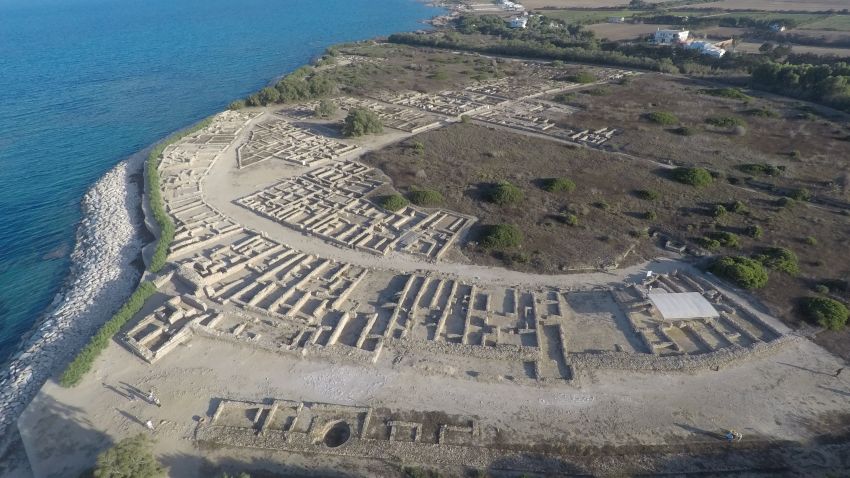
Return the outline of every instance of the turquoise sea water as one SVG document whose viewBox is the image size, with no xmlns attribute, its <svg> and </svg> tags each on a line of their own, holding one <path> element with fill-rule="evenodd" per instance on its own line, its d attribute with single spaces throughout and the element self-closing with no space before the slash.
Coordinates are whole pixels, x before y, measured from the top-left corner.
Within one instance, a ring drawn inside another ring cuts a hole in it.
<svg viewBox="0 0 850 478">
<path fill-rule="evenodd" d="M 90 185 L 122 159 L 175 130 L 223 109 L 231 100 L 258 89 L 277 76 L 302 65 L 334 43 L 426 27 L 419 22 L 440 12 L 412 0 L 0 0 L 0 361 L 4 360 L 58 292 L 68 272 L 76 225 L 80 219 L 80 199 Z"/>
</svg>

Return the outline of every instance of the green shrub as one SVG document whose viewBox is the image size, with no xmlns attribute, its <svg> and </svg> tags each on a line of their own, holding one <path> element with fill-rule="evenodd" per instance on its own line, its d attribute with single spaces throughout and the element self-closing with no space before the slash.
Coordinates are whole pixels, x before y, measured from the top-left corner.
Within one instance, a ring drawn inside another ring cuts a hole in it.
<svg viewBox="0 0 850 478">
<path fill-rule="evenodd" d="M 700 246 L 710 251 L 714 251 L 719 249 L 722 245 L 718 240 L 707 237 L 702 237 L 697 241 Z"/>
<path fill-rule="evenodd" d="M 507 181 L 502 181 L 491 187 L 487 194 L 487 200 L 501 206 L 511 205 L 516 204 L 522 201 L 524 197 L 524 193 L 521 189 Z"/>
<path fill-rule="evenodd" d="M 710 268 L 713 273 L 719 276 L 729 280 L 741 287 L 748 289 L 753 289 L 763 287 L 768 282 L 768 276 L 767 272 L 760 262 L 754 260 L 746 257 L 738 256 L 725 256 L 715 261 Z"/>
<path fill-rule="evenodd" d="M 570 226 L 578 226 L 579 222 L 579 218 L 576 214 L 568 213 L 564 213 L 566 214 L 562 214 L 561 218 L 563 223 Z"/>
<path fill-rule="evenodd" d="M 714 89 L 705 89 L 700 91 L 700 93 L 709 95 L 714 96 L 733 99 L 746 100 L 750 100 L 751 97 L 743 93 L 740 89 L 736 88 L 716 88 Z"/>
<path fill-rule="evenodd" d="M 466 124 L 470 123 L 471 121 L 469 115 L 461 115 L 460 118 L 461 123 Z"/>
<path fill-rule="evenodd" d="M 601 210 L 606 211 L 610 209 L 612 207 L 603 199 L 592 204 L 596 207 Z"/>
<path fill-rule="evenodd" d="M 410 201 L 419 206 L 426 207 L 436 207 L 444 202 L 444 197 L 440 192 L 432 189 L 411 187 L 408 197 Z"/>
<path fill-rule="evenodd" d="M 425 150 L 425 144 L 419 141 L 416 141 L 412 143 L 412 148 L 415 154 L 420 155 L 424 154 Z"/>
<path fill-rule="evenodd" d="M 553 193 L 568 192 L 572 192 L 576 187 L 575 183 L 571 180 L 567 178 L 563 177 L 557 178 L 551 178 L 543 180 L 543 189 L 548 192 Z"/>
<path fill-rule="evenodd" d="M 777 205 L 780 207 L 785 208 L 789 208 L 793 207 L 796 203 L 796 201 L 795 200 L 791 198 L 786 196 L 781 198 L 777 201 Z"/>
<path fill-rule="evenodd" d="M 563 104 L 567 104 L 575 99 L 576 96 L 575 93 L 561 93 L 554 96 L 553 100 L 556 102 Z"/>
<path fill-rule="evenodd" d="M 141 478 L 157 478 L 166 476 L 166 471 L 153 456 L 151 439 L 146 434 L 139 434 L 133 437 L 124 438 L 115 445 L 98 455 L 93 473 L 94 478 L 120 478 L 124 477 Z"/>
<path fill-rule="evenodd" d="M 228 109 L 233 111 L 241 109 L 245 107 L 246 106 L 244 100 L 235 100 L 228 105 Z"/>
<path fill-rule="evenodd" d="M 720 218 L 726 216 L 727 212 L 727 210 L 724 205 L 717 204 L 719 205 L 715 205 L 712 211 L 712 216 L 715 218 Z"/>
<path fill-rule="evenodd" d="M 165 210 L 165 205 L 161 195 L 160 180 L 158 166 L 163 152 L 166 147 L 189 135 L 207 127 L 212 123 L 214 117 L 210 117 L 186 129 L 174 133 L 153 147 L 146 160 L 145 169 L 150 206 L 155 220 L 160 227 L 160 237 L 148 268 L 152 272 L 157 273 L 167 262 L 168 249 L 174 238 L 175 227 L 170 217 Z"/>
<path fill-rule="evenodd" d="M 345 137 L 356 137 L 371 134 L 377 134 L 383 132 L 383 126 L 378 116 L 373 112 L 369 110 L 360 108 L 350 110 L 345 119 L 342 132 Z"/>
<path fill-rule="evenodd" d="M 745 230 L 746 235 L 752 238 L 757 239 L 761 238 L 763 235 L 763 230 L 761 226 L 757 225 L 749 225 Z"/>
<path fill-rule="evenodd" d="M 675 181 L 697 187 L 703 187 L 713 183 L 713 177 L 707 170 L 700 168 L 679 167 L 672 170 L 671 176 Z"/>
<path fill-rule="evenodd" d="M 657 111 L 655 112 L 646 113 L 645 117 L 647 120 L 657 124 L 664 125 L 672 125 L 678 123 L 678 119 L 673 113 Z"/>
<path fill-rule="evenodd" d="M 804 240 L 805 244 L 812 246 L 818 245 L 817 244 L 818 242 L 816 238 L 812 236 L 807 236 Z"/>
<path fill-rule="evenodd" d="M 747 211 L 747 207 L 746 206 L 742 201 L 737 200 L 732 203 L 728 209 L 732 212 L 737 214 L 741 214 L 746 212 Z"/>
<path fill-rule="evenodd" d="M 735 117 L 726 116 L 724 117 L 711 117 L 706 119 L 705 122 L 710 125 L 714 126 L 719 127 L 729 128 L 737 126 L 746 126 L 746 122 L 739 118 Z"/>
<path fill-rule="evenodd" d="M 649 220 L 656 220 L 657 218 L 657 213 L 654 211 L 648 211 L 643 214 L 644 219 Z"/>
<path fill-rule="evenodd" d="M 660 193 L 654 190 L 639 190 L 635 191 L 635 195 L 639 198 L 643 200 L 652 201 L 657 201 L 660 197 Z"/>
<path fill-rule="evenodd" d="M 584 84 L 588 84 L 597 81 L 596 77 L 592 73 L 585 71 L 581 71 L 576 74 L 569 77 L 568 76 L 568 80 L 577 83 Z"/>
<path fill-rule="evenodd" d="M 685 126 L 681 126 L 673 130 L 673 132 L 679 135 L 684 136 L 692 136 L 697 133 L 697 129 Z"/>
<path fill-rule="evenodd" d="M 338 110 L 337 105 L 332 101 L 327 99 L 323 99 L 319 101 L 319 102 L 314 112 L 315 116 L 319 118 L 327 118 L 332 116 L 336 114 Z"/>
<path fill-rule="evenodd" d="M 793 191 L 789 194 L 789 197 L 797 201 L 809 201 L 811 198 L 811 194 L 809 190 L 805 188 L 800 188 L 802 189 L 797 189 Z"/>
<path fill-rule="evenodd" d="M 778 113 L 768 108 L 756 108 L 745 111 L 745 114 L 756 117 L 779 117 Z"/>
<path fill-rule="evenodd" d="M 818 284 L 814 286 L 813 290 L 818 293 L 824 295 L 828 294 L 830 293 L 830 289 L 827 285 L 823 284 Z"/>
<path fill-rule="evenodd" d="M 777 247 L 770 247 L 765 249 L 759 254 L 754 257 L 767 268 L 780 271 L 785 272 L 793 276 L 799 274 L 799 268 L 798 259 L 795 253 L 787 248 Z"/>
<path fill-rule="evenodd" d="M 517 227 L 511 224 L 497 224 L 495 225 L 485 226 L 480 243 L 485 249 L 504 249 L 517 247 L 523 242 L 523 234 Z"/>
<path fill-rule="evenodd" d="M 748 174 L 755 175 L 779 176 L 787 169 L 783 166 L 777 166 L 766 163 L 749 163 L 747 164 L 742 164 L 737 166 L 737 169 Z"/>
<path fill-rule="evenodd" d="M 91 368 L 95 360 L 108 345 L 113 336 L 141 309 L 147 299 L 157 291 L 153 283 L 145 281 L 141 283 L 125 303 L 111 319 L 104 323 L 83 349 L 77 354 L 73 360 L 61 374 L 59 382 L 62 387 L 69 387 L 77 385 Z"/>
<path fill-rule="evenodd" d="M 389 211 L 397 211 L 402 209 L 408 205 L 409 201 L 401 195 L 397 194 L 393 194 L 380 197 L 378 201 L 381 207 Z"/>
<path fill-rule="evenodd" d="M 709 237 L 713 239 L 718 241 L 721 245 L 725 247 L 736 248 L 740 248 L 740 244 L 738 236 L 732 233 L 724 231 L 720 231 L 714 232 L 708 234 Z"/>
<path fill-rule="evenodd" d="M 802 302 L 802 310 L 805 317 L 823 327 L 833 330 L 840 330 L 845 326 L 850 315 L 847 306 L 833 299 L 824 297 L 805 297 Z"/>
</svg>

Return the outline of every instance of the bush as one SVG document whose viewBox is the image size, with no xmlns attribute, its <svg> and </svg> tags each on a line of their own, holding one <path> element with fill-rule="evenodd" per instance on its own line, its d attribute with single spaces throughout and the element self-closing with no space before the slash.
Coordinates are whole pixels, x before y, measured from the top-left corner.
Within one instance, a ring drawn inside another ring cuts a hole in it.
<svg viewBox="0 0 850 478">
<path fill-rule="evenodd" d="M 738 236 L 729 232 L 721 231 L 719 232 L 713 232 L 709 234 L 709 237 L 713 239 L 718 241 L 721 245 L 725 247 L 736 248 L 740 248 L 740 244 Z"/>
<path fill-rule="evenodd" d="M 382 123 L 377 115 L 373 112 L 369 110 L 360 108 L 355 108 L 349 112 L 345 119 L 342 132 L 345 137 L 356 137 L 371 134 L 377 134 L 383 131 Z"/>
<path fill-rule="evenodd" d="M 763 235 L 763 228 L 758 225 L 749 225 L 745 230 L 746 235 L 752 238 L 757 239 L 761 238 Z"/>
<path fill-rule="evenodd" d="M 823 327 L 833 330 L 839 330 L 846 325 L 850 312 L 846 306 L 840 302 L 830 298 L 822 297 L 808 297 L 803 299 L 802 304 L 802 310 L 805 317 Z"/>
<path fill-rule="evenodd" d="M 321 99 L 314 112 L 315 116 L 321 118 L 327 118 L 335 115 L 338 109 L 335 103 L 327 99 Z"/>
<path fill-rule="evenodd" d="M 408 194 L 410 201 L 419 206 L 426 207 L 436 207 L 444 202 L 444 197 L 440 192 L 432 189 L 422 188 L 415 188 L 413 186 Z"/>
<path fill-rule="evenodd" d="M 719 205 L 715 205 L 712 211 L 712 216 L 715 218 L 720 218 L 726 216 L 727 212 L 727 210 L 724 205 L 717 204 Z"/>
<path fill-rule="evenodd" d="M 726 98 L 743 100 L 747 100 L 751 99 L 751 97 L 743 93 L 740 89 L 736 88 L 718 88 L 714 89 L 705 89 L 700 91 L 700 93 L 709 95 L 714 96 Z"/>
<path fill-rule="evenodd" d="M 681 127 L 674 129 L 673 132 L 679 135 L 684 136 L 692 136 L 697 133 L 697 130 L 693 128 L 684 126 L 681 126 Z"/>
<path fill-rule="evenodd" d="M 524 197 L 523 191 L 509 182 L 505 181 L 502 181 L 491 187 L 487 195 L 487 200 L 501 206 L 511 205 L 521 202 Z"/>
<path fill-rule="evenodd" d="M 409 201 L 402 196 L 398 194 L 394 194 L 390 195 L 380 197 L 378 203 L 379 201 L 380 206 L 389 211 L 397 211 L 402 209 L 408 205 Z"/>
<path fill-rule="evenodd" d="M 657 218 L 657 213 L 654 211 L 648 211 L 643 214 L 644 219 L 649 220 L 656 220 Z"/>
<path fill-rule="evenodd" d="M 650 201 L 657 201 L 660 197 L 660 193 L 654 190 L 639 190 L 635 191 L 635 195 L 640 199 Z"/>
<path fill-rule="evenodd" d="M 807 236 L 804 240 L 805 244 L 806 244 L 810 246 L 814 246 L 818 243 L 816 238 L 812 236 Z"/>
<path fill-rule="evenodd" d="M 678 167 L 671 171 L 671 176 L 675 181 L 697 187 L 707 186 L 713 182 L 713 177 L 706 169 L 698 168 Z"/>
<path fill-rule="evenodd" d="M 419 141 L 416 141 L 412 143 L 412 148 L 414 153 L 418 155 L 422 155 L 425 151 L 425 144 Z"/>
<path fill-rule="evenodd" d="M 747 211 L 747 207 L 746 206 L 742 201 L 736 200 L 730 205 L 729 210 L 734 213 L 739 214 L 745 213 Z"/>
<path fill-rule="evenodd" d="M 766 163 L 752 163 L 739 165 L 736 167 L 744 173 L 755 175 L 780 176 L 785 170 L 785 166 L 776 166 Z"/>
<path fill-rule="evenodd" d="M 480 244 L 487 249 L 500 249 L 513 248 L 521 245 L 523 238 L 522 232 L 515 226 L 511 224 L 497 224 L 495 225 L 485 226 Z"/>
<path fill-rule="evenodd" d="M 245 107 L 246 106 L 244 100 L 235 100 L 228 105 L 228 109 L 233 111 L 241 109 Z"/>
<path fill-rule="evenodd" d="M 720 249 L 721 243 L 717 240 L 707 237 L 702 237 L 697 241 L 700 246 L 710 251 L 714 251 Z"/>
<path fill-rule="evenodd" d="M 566 213 L 561 216 L 561 218 L 562 222 L 567 225 L 572 226 L 578 226 L 579 222 L 578 216 L 575 214 L 570 213 Z"/>
<path fill-rule="evenodd" d="M 153 283 L 147 281 L 141 283 L 131 296 L 112 318 L 105 323 L 89 341 L 62 373 L 59 382 L 62 387 L 69 387 L 77 385 L 91 368 L 95 360 L 108 345 L 113 336 L 141 309 L 147 299 L 153 295 L 157 290 Z"/>
<path fill-rule="evenodd" d="M 780 207 L 785 208 L 789 208 L 793 207 L 796 203 L 796 201 L 795 200 L 791 198 L 786 196 L 781 198 L 777 201 L 777 205 Z"/>
<path fill-rule="evenodd" d="M 789 194 L 789 197 L 797 201 L 809 201 L 811 198 L 811 194 L 809 190 L 805 188 L 800 188 L 802 189 L 797 189 L 793 191 Z"/>
<path fill-rule="evenodd" d="M 582 71 L 578 73 L 569 77 L 568 76 L 568 80 L 576 83 L 584 84 L 588 84 L 597 81 L 596 77 L 591 73 L 586 71 Z"/>
<path fill-rule="evenodd" d="M 122 478 L 126 477 L 139 478 L 154 478 L 167 476 L 165 470 L 157 461 L 152 452 L 151 440 L 145 434 L 139 434 L 135 436 L 123 439 L 111 448 L 98 455 L 93 473 L 94 478 Z"/>
<path fill-rule="evenodd" d="M 657 124 L 664 125 L 672 125 L 678 123 L 678 118 L 671 113 L 667 112 L 651 112 L 644 115 L 647 120 Z"/>
<path fill-rule="evenodd" d="M 710 268 L 713 273 L 719 276 L 729 280 L 741 287 L 748 289 L 753 289 L 763 287 L 768 282 L 768 276 L 767 272 L 760 262 L 754 260 L 746 257 L 738 256 L 725 256 L 715 261 Z"/>
<path fill-rule="evenodd" d="M 543 180 L 543 189 L 548 192 L 552 193 L 567 192 L 572 192 L 576 187 L 575 183 L 571 180 L 564 177 L 558 178 L 551 178 Z"/>
<path fill-rule="evenodd" d="M 777 247 L 770 247 L 765 249 L 759 254 L 754 257 L 767 268 L 780 271 L 785 272 L 793 276 L 799 274 L 799 266 L 797 257 L 795 253 L 787 248 Z"/>
<path fill-rule="evenodd" d="M 751 116 L 758 117 L 776 117 L 780 116 L 773 110 L 766 108 L 755 108 L 757 109 L 752 109 L 745 111 L 746 114 Z"/>
<path fill-rule="evenodd" d="M 830 293 L 830 289 L 827 285 L 823 284 L 818 284 L 814 286 L 813 290 L 818 293 L 824 295 L 828 294 Z"/>
<path fill-rule="evenodd" d="M 158 165 L 163 152 L 166 147 L 178 141 L 184 137 L 207 127 L 212 123 L 213 118 L 210 117 L 184 130 L 178 131 L 153 147 L 146 160 L 145 169 L 150 206 L 155 220 L 160 227 L 160 237 L 148 268 L 152 272 L 157 273 L 167 262 L 168 249 L 174 238 L 175 227 L 170 217 L 166 212 L 164 202 L 161 195 L 160 180 Z"/>
<path fill-rule="evenodd" d="M 731 128 L 737 126 L 746 126 L 746 122 L 739 118 L 726 116 L 727 117 L 711 117 L 706 119 L 705 122 L 710 125 L 718 127 Z"/>
</svg>

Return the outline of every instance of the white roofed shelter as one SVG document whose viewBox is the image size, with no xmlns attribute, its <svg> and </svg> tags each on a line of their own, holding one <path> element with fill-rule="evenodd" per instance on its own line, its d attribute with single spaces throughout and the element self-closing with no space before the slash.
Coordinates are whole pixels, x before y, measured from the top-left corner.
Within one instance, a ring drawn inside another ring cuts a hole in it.
<svg viewBox="0 0 850 478">
<path fill-rule="evenodd" d="M 657 308 L 663 319 L 669 321 L 675 321 L 702 318 L 718 318 L 719 314 L 709 301 L 698 292 L 673 293 L 659 292 L 650 292 L 648 296 L 653 305 Z"/>
</svg>

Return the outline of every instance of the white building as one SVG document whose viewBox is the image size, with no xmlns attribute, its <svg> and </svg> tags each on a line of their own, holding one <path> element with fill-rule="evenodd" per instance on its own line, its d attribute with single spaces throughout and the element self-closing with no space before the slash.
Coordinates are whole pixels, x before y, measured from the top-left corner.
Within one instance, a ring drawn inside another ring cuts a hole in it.
<svg viewBox="0 0 850 478">
<path fill-rule="evenodd" d="M 658 29 L 654 35 L 654 42 L 657 44 L 670 45 L 685 42 L 689 36 L 689 31 L 683 30 L 664 30 Z"/>
<path fill-rule="evenodd" d="M 513 17 L 508 20 L 508 25 L 509 23 L 510 28 L 526 28 L 528 20 L 528 17 L 524 16 L 520 16 L 516 17 Z"/>
<path fill-rule="evenodd" d="M 716 58 L 720 58 L 724 56 L 726 52 L 726 50 L 706 41 L 692 41 L 686 44 L 686 48 L 690 49 L 699 50 L 700 53 L 704 55 L 709 56 Z"/>
<path fill-rule="evenodd" d="M 617 17 L 609 17 L 608 19 L 608 23 L 615 23 L 620 24 L 625 22 L 625 17 L 621 16 Z"/>
</svg>

